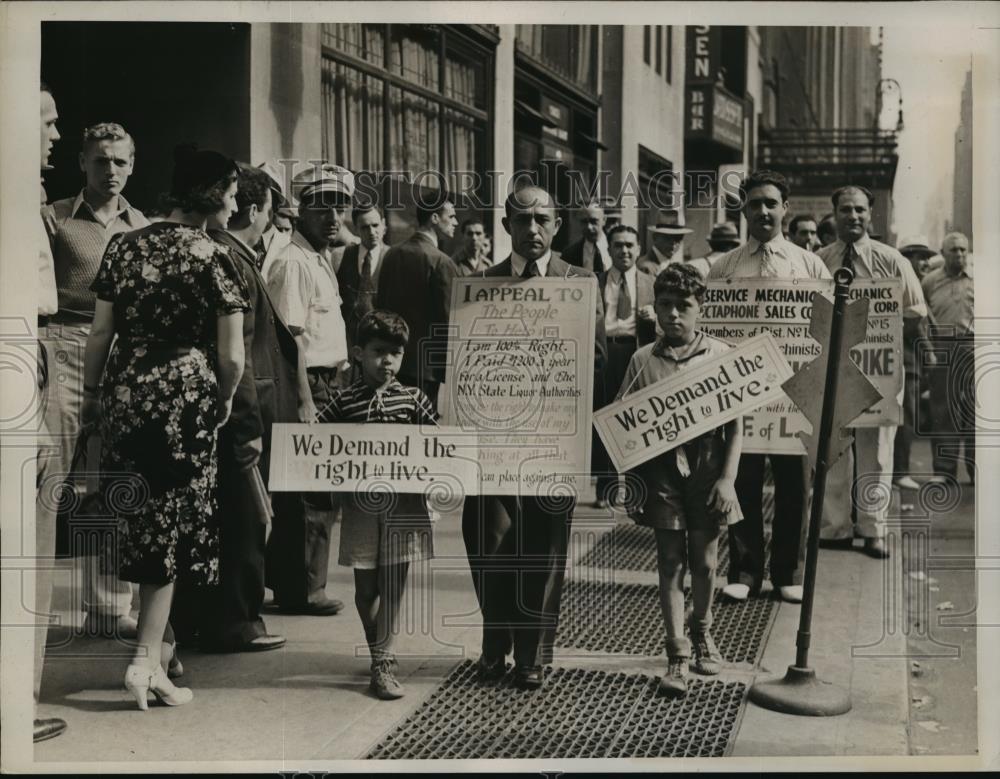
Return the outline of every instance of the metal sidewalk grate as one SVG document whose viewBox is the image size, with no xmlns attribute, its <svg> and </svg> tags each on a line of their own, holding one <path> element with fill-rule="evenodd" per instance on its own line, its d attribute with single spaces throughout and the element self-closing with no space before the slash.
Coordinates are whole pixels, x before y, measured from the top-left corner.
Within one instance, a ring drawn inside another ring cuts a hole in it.
<svg viewBox="0 0 1000 779">
<path fill-rule="evenodd" d="M 367 759 L 480 759 L 649 757 L 720 757 L 726 755 L 734 736 L 747 689 L 745 683 L 689 678 L 689 692 L 683 699 L 668 699 L 656 693 L 657 680 L 654 676 L 559 668 L 550 674 L 542 691 L 526 692 L 513 687 L 510 673 L 497 683 L 478 683 L 474 661 L 465 661 L 456 668 L 428 700 L 369 751 Z"/>
<path fill-rule="evenodd" d="M 559 626 L 555 643 L 557 647 L 616 654 L 662 655 L 665 651 L 664 642 L 665 632 L 656 585 L 628 584 L 568 580 L 563 594 Z M 770 598 L 753 598 L 737 603 L 723 599 L 717 590 L 713 610 L 712 635 L 724 659 L 730 663 L 756 664 L 774 615 L 773 602 Z M 690 608 L 691 594 L 686 592 L 686 605 Z"/>
</svg>

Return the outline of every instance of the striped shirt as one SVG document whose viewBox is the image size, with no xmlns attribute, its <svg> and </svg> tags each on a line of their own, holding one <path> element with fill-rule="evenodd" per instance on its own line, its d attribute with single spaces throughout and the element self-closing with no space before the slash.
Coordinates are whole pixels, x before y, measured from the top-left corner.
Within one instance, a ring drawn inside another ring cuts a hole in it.
<svg viewBox="0 0 1000 779">
<path fill-rule="evenodd" d="M 884 279 L 900 278 L 903 282 L 902 304 L 904 317 L 918 318 L 927 316 L 927 308 L 919 279 L 910 262 L 895 249 L 883 243 L 872 240 L 866 235 L 854 243 L 856 255 L 854 262 L 854 273 L 856 278 Z M 832 244 L 818 250 L 819 255 L 831 273 L 842 267 L 847 245 L 839 239 Z"/>
<path fill-rule="evenodd" d="M 405 387 L 395 378 L 384 390 L 376 390 L 368 386 L 363 379 L 357 379 L 347 387 L 333 391 L 330 402 L 319 414 L 319 421 L 326 423 L 384 423 L 407 424 L 436 424 L 438 416 L 425 393 L 417 388 Z"/>
<path fill-rule="evenodd" d="M 762 270 L 764 259 L 764 244 L 753 237 L 746 243 L 724 254 L 713 263 L 706 277 L 710 280 L 732 278 L 759 278 L 764 276 L 781 279 L 794 279 L 798 278 L 827 279 L 831 278 L 831 273 L 820 257 L 797 246 L 779 235 L 767 242 L 771 252 L 772 271 L 765 274 Z"/>
</svg>

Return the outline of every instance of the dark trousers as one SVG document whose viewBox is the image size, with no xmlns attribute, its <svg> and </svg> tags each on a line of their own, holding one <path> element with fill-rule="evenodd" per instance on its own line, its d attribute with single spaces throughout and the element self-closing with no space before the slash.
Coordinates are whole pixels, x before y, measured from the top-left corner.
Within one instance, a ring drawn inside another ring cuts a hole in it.
<svg viewBox="0 0 1000 779">
<path fill-rule="evenodd" d="M 901 423 L 897 428 L 894 441 L 893 462 L 894 480 L 909 475 L 910 467 L 910 457 L 920 392 L 920 382 L 918 373 L 906 372 L 904 382 L 904 390 L 902 406 L 903 418 Z"/>
<path fill-rule="evenodd" d="M 230 456 L 221 455 L 218 482 L 220 533 L 220 572 L 218 586 L 194 587 L 178 584 L 171 612 L 172 624 L 180 635 L 188 637 L 197 632 L 202 649 L 233 649 L 267 632 L 260 613 L 264 598 L 265 576 L 265 535 L 267 518 L 265 508 L 256 502 L 250 485 L 251 471 L 240 469 Z"/>
<path fill-rule="evenodd" d="M 763 514 L 763 493 L 765 458 L 769 456 L 775 489 L 775 504 L 771 543 L 770 580 L 775 587 L 801 584 L 802 578 L 804 519 L 806 504 L 806 457 L 795 455 L 742 454 L 734 487 L 745 519 L 729 527 L 730 557 L 728 582 L 748 584 L 753 592 L 759 592 L 764 577 L 765 549 Z"/>
<path fill-rule="evenodd" d="M 330 508 L 307 508 L 300 493 L 281 492 L 272 494 L 273 517 L 271 534 L 266 548 L 266 584 L 273 591 L 275 601 L 280 607 L 293 608 L 324 600 L 329 562 L 330 535 L 332 524 Z"/>
<path fill-rule="evenodd" d="M 463 514 L 463 534 L 476 593 L 483 617 L 483 654 L 492 659 L 504 657 L 513 650 L 515 663 L 527 667 L 551 664 L 567 557 L 568 540 L 574 501 L 565 499 L 558 507 L 534 498 L 475 496 L 466 499 Z"/>
<path fill-rule="evenodd" d="M 970 480 L 975 480 L 975 431 L 976 413 L 975 409 L 974 338 L 970 337 L 935 337 L 934 342 L 938 363 L 932 370 L 931 392 L 934 433 L 932 440 L 933 467 L 937 475 L 957 476 L 958 461 L 963 461 Z"/>
<path fill-rule="evenodd" d="M 595 381 L 594 408 L 598 409 L 613 402 L 620 388 L 632 356 L 637 348 L 635 337 L 618 339 L 613 337 L 607 339 L 608 358 L 606 366 L 600 375 L 599 381 Z M 593 427 L 592 432 L 592 474 L 597 477 L 597 499 L 609 499 L 607 492 L 611 486 L 618 482 L 618 475 L 600 438 Z"/>
</svg>

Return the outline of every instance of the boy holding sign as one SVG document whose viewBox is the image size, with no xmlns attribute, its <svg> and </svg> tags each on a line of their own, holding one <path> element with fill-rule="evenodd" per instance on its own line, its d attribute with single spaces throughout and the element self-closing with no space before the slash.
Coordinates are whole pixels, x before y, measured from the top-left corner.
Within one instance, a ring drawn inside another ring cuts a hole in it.
<svg viewBox="0 0 1000 779">
<path fill-rule="evenodd" d="M 645 487 L 629 514 L 635 522 L 655 530 L 661 608 L 666 629 L 667 671 L 660 681 L 659 692 L 672 697 L 684 696 L 689 662 L 693 643 L 696 672 L 710 675 L 719 673 L 722 659 L 710 634 L 718 540 L 723 529 L 743 518 L 734 488 L 741 448 L 741 421 L 740 417 L 641 464 L 634 471 Z M 655 343 L 644 346 L 632 356 L 618 396 L 620 398 L 714 357 L 732 348 L 695 328 L 706 287 L 698 271 L 684 264 L 673 264 L 656 276 L 654 308 L 664 337 Z M 689 624 L 691 639 L 684 637 L 684 603 L 683 580 L 686 566 L 691 569 L 693 606 Z"/>
<path fill-rule="evenodd" d="M 431 523 L 423 494 L 372 492 L 349 495 L 343 503 L 339 563 L 354 568 L 355 600 L 372 658 L 370 688 L 382 700 L 403 698 L 403 687 L 394 676 L 395 660 L 392 649 L 399 622 L 399 610 L 411 561 L 427 559 L 433 556 Z M 409 337 L 408 327 L 401 317 L 391 312 L 376 310 L 365 315 L 359 323 L 351 355 L 360 366 L 360 377 L 347 387 L 333 391 L 329 404 L 319 413 L 319 421 L 329 423 L 357 423 L 436 424 L 437 415 L 425 393 L 421 389 L 403 386 L 396 378 Z"/>
</svg>

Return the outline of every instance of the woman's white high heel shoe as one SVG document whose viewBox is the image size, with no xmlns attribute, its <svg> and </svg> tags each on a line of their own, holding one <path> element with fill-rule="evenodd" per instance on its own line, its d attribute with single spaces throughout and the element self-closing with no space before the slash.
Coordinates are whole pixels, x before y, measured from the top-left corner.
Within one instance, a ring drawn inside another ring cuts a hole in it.
<svg viewBox="0 0 1000 779">
<path fill-rule="evenodd" d="M 193 698 L 193 692 L 188 688 L 178 688 L 170 682 L 162 668 L 158 665 L 153 669 L 144 666 L 132 664 L 127 668 L 124 681 L 126 689 L 133 694 L 140 710 L 148 710 L 148 693 L 152 692 L 160 702 L 173 706 L 183 705 L 190 702 Z"/>
</svg>

